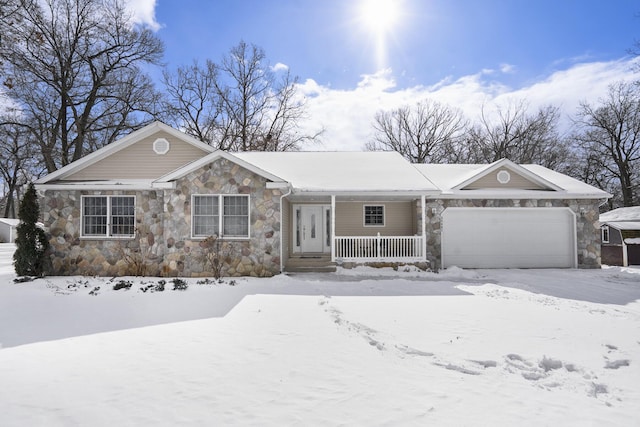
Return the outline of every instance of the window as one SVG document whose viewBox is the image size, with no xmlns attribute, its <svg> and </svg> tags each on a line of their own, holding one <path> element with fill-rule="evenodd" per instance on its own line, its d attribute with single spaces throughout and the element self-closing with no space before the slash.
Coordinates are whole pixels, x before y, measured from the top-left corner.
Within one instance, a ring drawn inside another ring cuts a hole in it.
<svg viewBox="0 0 640 427">
<path fill-rule="evenodd" d="M 364 226 L 384 226 L 384 205 L 364 205 Z"/>
<path fill-rule="evenodd" d="M 249 238 L 249 197 L 245 195 L 193 195 L 193 202 L 192 225 L 192 237 L 206 237 L 214 235 L 220 235 L 224 237 Z M 221 213 L 220 206 L 222 206 L 222 215 Z"/>
<path fill-rule="evenodd" d="M 609 226 L 605 225 L 604 225 L 601 230 L 602 232 L 602 243 L 609 243 Z"/>
<path fill-rule="evenodd" d="M 131 237 L 135 235 L 135 196 L 82 196 L 82 237 Z"/>
<path fill-rule="evenodd" d="M 223 230 L 223 235 L 227 237 L 248 237 L 249 233 L 248 229 L 249 217 L 248 196 L 222 196 L 224 203 Z"/>
<path fill-rule="evenodd" d="M 193 199 L 192 232 L 193 236 L 206 237 L 215 235 L 219 235 L 219 196 L 199 196 L 195 195 Z"/>
</svg>

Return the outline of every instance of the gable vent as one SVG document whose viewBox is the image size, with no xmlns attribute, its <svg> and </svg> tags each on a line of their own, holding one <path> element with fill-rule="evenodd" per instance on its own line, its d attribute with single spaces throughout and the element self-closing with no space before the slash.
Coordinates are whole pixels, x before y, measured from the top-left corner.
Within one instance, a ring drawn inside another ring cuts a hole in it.
<svg viewBox="0 0 640 427">
<path fill-rule="evenodd" d="M 509 172 L 505 170 L 502 170 L 498 172 L 496 176 L 497 180 L 500 184 L 506 184 L 510 181 L 511 177 Z"/>
<path fill-rule="evenodd" d="M 153 143 L 153 149 L 156 154 L 162 155 L 166 154 L 169 150 L 170 148 L 170 144 L 166 139 L 162 138 L 157 138 Z"/>
</svg>

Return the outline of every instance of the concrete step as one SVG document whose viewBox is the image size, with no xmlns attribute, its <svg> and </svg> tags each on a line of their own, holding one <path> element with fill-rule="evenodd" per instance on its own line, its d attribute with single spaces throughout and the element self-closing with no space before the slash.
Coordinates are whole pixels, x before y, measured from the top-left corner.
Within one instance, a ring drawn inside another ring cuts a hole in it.
<svg viewBox="0 0 640 427">
<path fill-rule="evenodd" d="M 335 264 L 331 262 L 330 258 L 326 257 L 309 257 L 299 258 L 291 258 L 285 263 L 285 272 L 335 272 L 336 270 Z"/>
</svg>

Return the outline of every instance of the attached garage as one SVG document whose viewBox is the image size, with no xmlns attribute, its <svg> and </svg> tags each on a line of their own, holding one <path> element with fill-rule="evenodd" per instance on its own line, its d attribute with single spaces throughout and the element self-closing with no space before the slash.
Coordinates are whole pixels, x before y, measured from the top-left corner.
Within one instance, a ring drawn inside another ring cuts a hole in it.
<svg viewBox="0 0 640 427">
<path fill-rule="evenodd" d="M 455 266 L 464 268 L 577 268 L 576 241 L 576 217 L 569 208 L 458 208 L 452 207 L 444 210 L 442 214 L 442 264 L 444 268 Z"/>
</svg>

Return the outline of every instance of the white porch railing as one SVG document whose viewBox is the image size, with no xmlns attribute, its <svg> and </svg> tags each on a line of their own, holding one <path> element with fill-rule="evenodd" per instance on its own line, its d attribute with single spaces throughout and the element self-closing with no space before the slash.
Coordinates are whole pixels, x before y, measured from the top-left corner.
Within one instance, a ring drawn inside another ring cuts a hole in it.
<svg viewBox="0 0 640 427">
<path fill-rule="evenodd" d="M 381 236 L 379 234 L 375 236 L 336 236 L 334 241 L 335 247 L 335 260 L 339 260 L 353 262 L 414 262 L 424 260 L 422 236 Z"/>
</svg>

